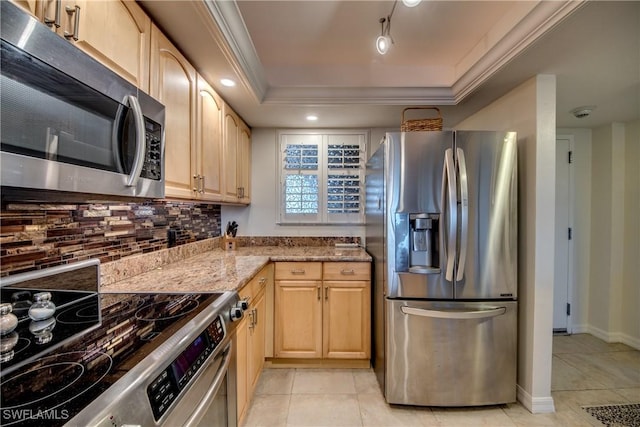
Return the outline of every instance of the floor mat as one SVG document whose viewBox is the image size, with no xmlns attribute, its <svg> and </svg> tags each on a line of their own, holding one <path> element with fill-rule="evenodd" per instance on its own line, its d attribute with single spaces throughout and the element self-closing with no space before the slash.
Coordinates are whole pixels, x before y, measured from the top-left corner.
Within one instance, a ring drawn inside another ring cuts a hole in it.
<svg viewBox="0 0 640 427">
<path fill-rule="evenodd" d="M 585 411 L 597 419 L 607 427 L 640 427 L 640 403 L 636 404 L 623 404 L 594 406 L 588 406 L 582 407 Z"/>
</svg>

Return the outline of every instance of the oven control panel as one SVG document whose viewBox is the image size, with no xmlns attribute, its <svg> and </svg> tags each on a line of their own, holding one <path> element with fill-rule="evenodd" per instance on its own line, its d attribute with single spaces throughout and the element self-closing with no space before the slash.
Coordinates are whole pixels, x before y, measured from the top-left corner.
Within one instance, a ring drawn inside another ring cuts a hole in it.
<svg viewBox="0 0 640 427">
<path fill-rule="evenodd" d="M 188 347 L 151 382 L 147 388 L 147 395 L 149 399 L 155 420 L 158 421 L 176 399 L 184 388 L 197 373 L 204 363 L 224 339 L 225 334 L 222 316 L 218 316 Z"/>
</svg>

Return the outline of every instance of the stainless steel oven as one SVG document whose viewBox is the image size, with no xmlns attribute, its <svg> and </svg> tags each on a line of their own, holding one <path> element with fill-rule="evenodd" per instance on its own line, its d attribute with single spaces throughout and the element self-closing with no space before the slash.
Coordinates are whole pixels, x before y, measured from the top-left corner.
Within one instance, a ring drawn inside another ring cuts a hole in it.
<svg viewBox="0 0 640 427">
<path fill-rule="evenodd" d="M 49 28 L 10 2 L 1 2 L 1 111 L 1 181 L 3 188 L 46 190 L 131 197 L 164 198 L 164 106 L 62 38 L 51 32 Z"/>
<path fill-rule="evenodd" d="M 79 262 L 62 269 L 52 268 L 53 272 L 26 273 L 0 281 L 3 315 L 17 315 L 18 323 L 14 330 L 0 330 L 0 426 L 112 426 L 117 425 L 234 427 L 237 423 L 236 415 L 235 350 L 234 341 L 236 322 L 243 314 L 236 291 L 195 294 L 147 293 L 94 293 L 99 299 L 69 293 L 65 288 L 72 279 L 76 288 L 91 289 L 89 282 L 98 280 L 95 263 Z M 47 329 L 52 345 L 42 348 L 39 339 L 42 333 L 33 327 L 34 321 L 20 309 L 24 300 L 33 303 L 43 291 L 49 291 L 52 308 Z M 36 283 L 47 284 L 46 289 L 35 288 Z"/>
</svg>

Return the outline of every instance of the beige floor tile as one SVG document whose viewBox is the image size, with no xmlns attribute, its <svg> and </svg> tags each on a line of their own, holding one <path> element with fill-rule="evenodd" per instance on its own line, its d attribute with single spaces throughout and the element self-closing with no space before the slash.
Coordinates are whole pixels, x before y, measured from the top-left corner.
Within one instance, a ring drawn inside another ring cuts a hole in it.
<svg viewBox="0 0 640 427">
<path fill-rule="evenodd" d="M 353 375 L 356 393 L 361 394 L 376 394 L 381 395 L 381 389 L 374 372 L 372 369 L 354 369 L 352 373 Z"/>
<path fill-rule="evenodd" d="M 441 426 L 449 426 L 453 427 L 460 426 L 479 426 L 502 427 L 514 427 L 515 423 L 511 419 L 504 411 L 501 407 L 490 406 L 492 407 L 457 408 L 432 408 L 433 414 Z"/>
<path fill-rule="evenodd" d="M 290 394 L 292 389 L 295 373 L 295 369 L 265 369 L 262 373 L 256 388 L 255 395 L 273 394 Z"/>
<path fill-rule="evenodd" d="M 293 394 L 290 401 L 288 417 L 287 418 L 287 426 L 314 426 L 329 427 L 346 426 L 351 427 L 362 426 L 359 406 L 356 394 Z"/>
<path fill-rule="evenodd" d="M 389 427 L 418 426 L 423 425 L 422 418 L 419 414 L 419 412 L 411 407 L 407 407 L 391 406 L 386 403 L 381 393 L 375 394 L 370 393 L 368 394 L 359 394 L 358 397 L 363 426 L 378 427 Z M 421 412 L 425 412 L 432 417 L 433 421 L 436 422 L 430 410 L 426 409 Z"/>
<path fill-rule="evenodd" d="M 640 386 L 640 352 L 635 351 L 627 352 L 590 353 L 574 354 L 564 354 L 556 356 L 564 361 L 580 370 L 584 375 L 602 384 L 607 388 L 624 388 Z"/>
<path fill-rule="evenodd" d="M 253 399 L 249 410 L 245 418 L 244 427 L 279 427 L 286 426 L 287 416 L 289 409 L 290 395 L 280 394 L 272 395 L 255 395 Z"/>
<path fill-rule="evenodd" d="M 553 397 L 556 410 L 561 410 L 565 408 L 571 408 L 578 411 L 583 406 L 605 405 L 608 404 L 627 403 L 627 399 L 611 390 L 583 390 L 581 391 L 564 391 L 552 392 L 552 397 Z"/>
<path fill-rule="evenodd" d="M 605 385 L 595 380 L 580 370 L 579 367 L 575 367 L 561 359 L 565 354 L 554 355 L 552 359 L 552 380 L 551 391 L 568 390 L 603 389 L 607 388 Z"/>
<path fill-rule="evenodd" d="M 621 403 L 640 403 L 640 352 L 621 344 L 610 344 L 586 334 L 553 337 L 552 391 L 556 412 L 551 414 L 532 414 L 519 403 L 490 407 L 468 408 L 424 408 L 387 405 L 372 369 L 266 369 L 262 374 L 244 426 L 262 425 L 271 427 L 290 426 L 363 426 L 453 427 L 472 426 L 564 427 L 603 426 L 598 420 L 587 413 L 581 407 Z"/>
<path fill-rule="evenodd" d="M 631 388 L 613 389 L 612 391 L 622 396 L 627 399 L 630 403 L 640 403 L 640 387 L 633 387 L 635 388 Z"/>
<path fill-rule="evenodd" d="M 578 335 L 553 335 L 552 354 L 576 353 L 580 353 L 591 352 L 591 350 L 587 343 L 584 343 L 580 340 L 576 338 Z"/>
<path fill-rule="evenodd" d="M 634 349 L 622 343 L 608 343 L 592 335 L 584 333 L 586 334 L 578 334 L 572 335 L 573 341 L 581 346 L 585 347 L 587 352 L 602 352 L 625 351 L 633 351 Z"/>
<path fill-rule="evenodd" d="M 563 411 L 557 411 L 553 413 L 545 414 L 533 414 L 525 407 L 518 403 L 506 405 L 504 411 L 514 424 L 519 427 L 554 427 L 558 426 L 569 427 L 577 427 L 584 423 L 581 417 L 576 413 L 568 408 Z"/>
<path fill-rule="evenodd" d="M 297 369 L 295 375 L 292 389 L 292 393 L 297 394 L 355 394 L 356 392 L 353 374 L 351 370 L 337 369 Z"/>
</svg>

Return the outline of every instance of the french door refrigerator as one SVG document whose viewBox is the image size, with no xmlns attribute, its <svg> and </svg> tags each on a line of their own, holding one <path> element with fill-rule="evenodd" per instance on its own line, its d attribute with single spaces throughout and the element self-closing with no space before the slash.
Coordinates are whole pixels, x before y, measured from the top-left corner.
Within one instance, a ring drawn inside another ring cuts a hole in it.
<svg viewBox="0 0 640 427">
<path fill-rule="evenodd" d="M 373 325 L 373 365 L 388 403 L 431 406 L 473 406 L 514 402 L 516 397 L 517 319 L 517 140 L 515 132 L 428 131 L 419 132 L 387 133 L 381 145 L 368 162 L 366 177 L 366 248 L 374 260 Z"/>
</svg>

